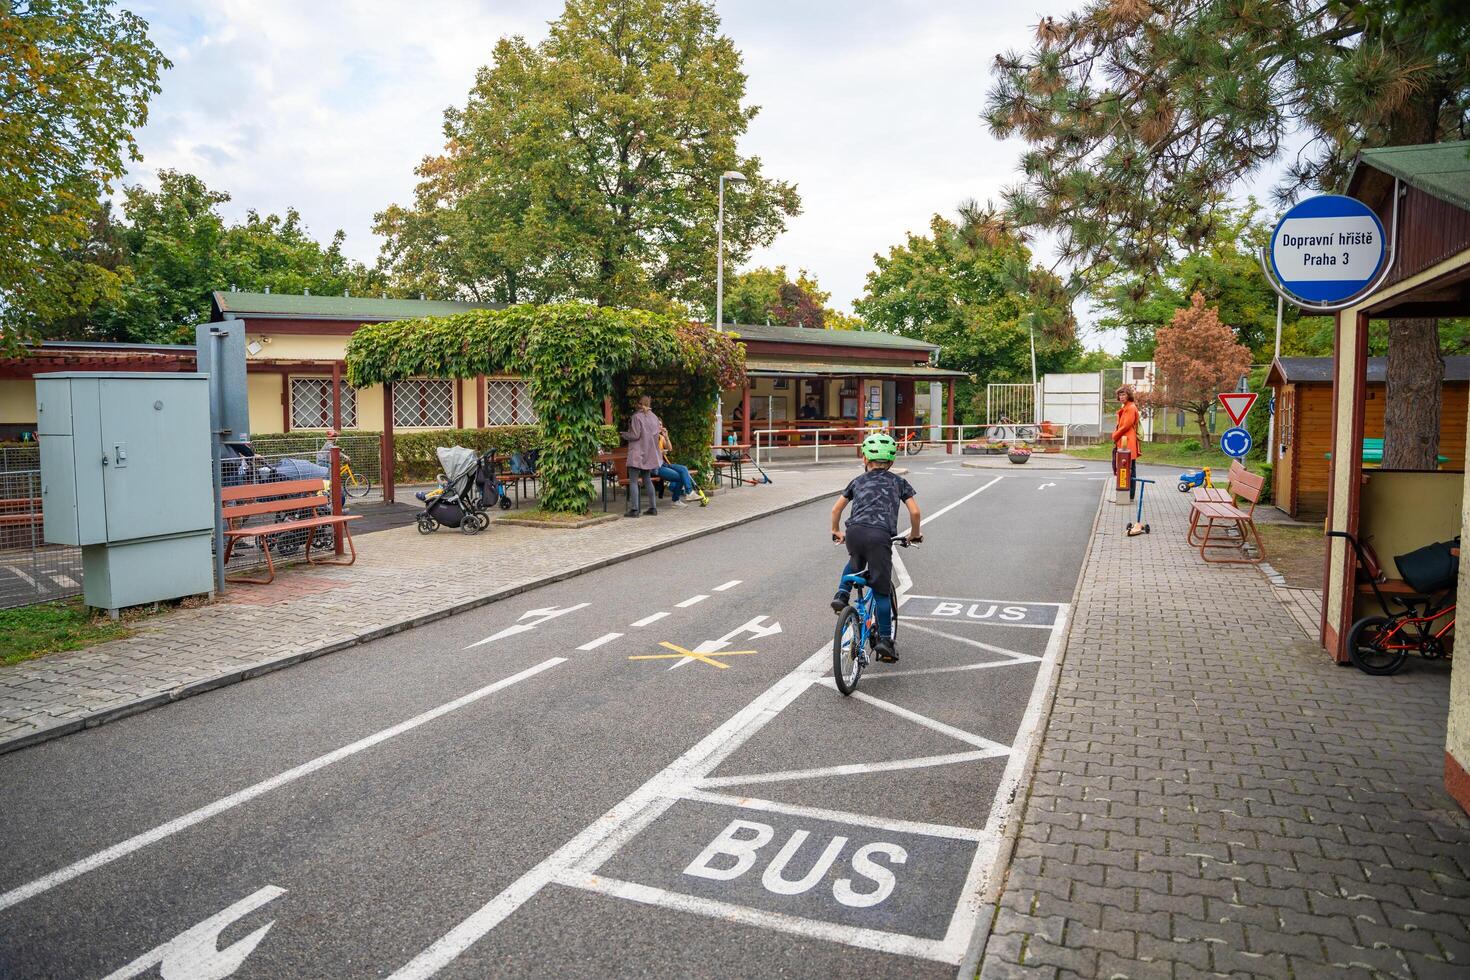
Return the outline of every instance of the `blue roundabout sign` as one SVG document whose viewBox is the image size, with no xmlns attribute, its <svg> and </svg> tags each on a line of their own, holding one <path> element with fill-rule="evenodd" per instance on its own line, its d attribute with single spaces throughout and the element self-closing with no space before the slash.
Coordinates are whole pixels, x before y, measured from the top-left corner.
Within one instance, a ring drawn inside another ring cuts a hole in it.
<svg viewBox="0 0 1470 980">
<path fill-rule="evenodd" d="M 1253 441 L 1249 433 L 1245 428 L 1237 426 L 1228 429 L 1221 435 L 1220 444 L 1221 450 L 1228 456 L 1237 459 L 1242 459 L 1249 453 L 1253 445 Z"/>
<path fill-rule="evenodd" d="M 1321 195 L 1300 202 L 1284 215 L 1273 232 L 1269 250 L 1272 269 L 1281 286 L 1299 300 L 1308 304 L 1327 304 L 1349 299 L 1370 285 L 1382 265 L 1386 244 L 1384 229 L 1376 214 L 1363 201 L 1340 195 Z"/>
</svg>

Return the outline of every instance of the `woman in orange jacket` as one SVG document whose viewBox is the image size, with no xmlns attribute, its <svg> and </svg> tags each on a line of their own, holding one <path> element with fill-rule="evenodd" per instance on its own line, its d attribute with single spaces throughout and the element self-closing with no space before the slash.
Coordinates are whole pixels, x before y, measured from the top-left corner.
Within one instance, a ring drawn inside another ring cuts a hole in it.
<svg viewBox="0 0 1470 980">
<path fill-rule="evenodd" d="M 1140 455 L 1140 441 L 1138 437 L 1139 414 L 1132 387 L 1125 385 L 1118 388 L 1115 394 L 1120 406 L 1117 412 L 1117 423 L 1111 437 L 1116 449 L 1125 449 L 1129 451 L 1133 460 L 1137 460 Z"/>
</svg>

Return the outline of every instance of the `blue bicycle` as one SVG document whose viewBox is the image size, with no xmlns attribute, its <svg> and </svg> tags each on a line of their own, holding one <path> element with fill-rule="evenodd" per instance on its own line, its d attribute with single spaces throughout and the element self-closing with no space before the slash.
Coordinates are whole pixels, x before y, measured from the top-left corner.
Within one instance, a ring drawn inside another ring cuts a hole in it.
<svg viewBox="0 0 1470 980">
<path fill-rule="evenodd" d="M 869 652 L 874 650 L 877 638 L 876 605 L 871 588 L 866 578 L 867 568 L 842 577 L 842 585 L 849 590 L 849 603 L 841 613 L 834 633 L 833 650 L 833 673 L 837 688 L 844 696 L 849 695 L 856 689 L 862 673 L 869 663 Z M 906 548 L 912 543 L 907 536 L 891 538 L 893 544 Z M 898 623 L 898 606 L 895 595 L 893 606 L 893 630 L 896 638 Z"/>
</svg>

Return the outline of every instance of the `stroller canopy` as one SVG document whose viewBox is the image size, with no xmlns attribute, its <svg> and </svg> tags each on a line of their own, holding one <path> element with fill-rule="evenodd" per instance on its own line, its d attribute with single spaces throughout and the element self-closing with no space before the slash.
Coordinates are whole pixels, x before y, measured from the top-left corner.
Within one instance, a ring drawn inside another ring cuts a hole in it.
<svg viewBox="0 0 1470 980">
<path fill-rule="evenodd" d="M 453 484 L 458 484 L 475 471 L 479 456 L 473 449 L 457 446 L 451 447 L 438 447 L 436 452 L 445 476 Z"/>
</svg>

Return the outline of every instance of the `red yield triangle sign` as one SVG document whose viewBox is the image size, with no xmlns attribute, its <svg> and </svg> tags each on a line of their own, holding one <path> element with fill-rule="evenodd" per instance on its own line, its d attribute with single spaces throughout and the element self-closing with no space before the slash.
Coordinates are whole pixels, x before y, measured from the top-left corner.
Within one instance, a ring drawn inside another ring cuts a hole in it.
<svg viewBox="0 0 1470 980">
<path fill-rule="evenodd" d="M 1258 396 L 1257 393 L 1247 392 L 1237 392 L 1233 393 L 1221 393 L 1217 396 L 1235 426 L 1239 426 L 1252 407 Z"/>
</svg>

